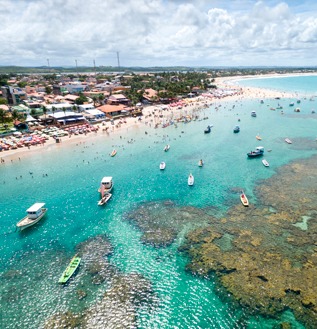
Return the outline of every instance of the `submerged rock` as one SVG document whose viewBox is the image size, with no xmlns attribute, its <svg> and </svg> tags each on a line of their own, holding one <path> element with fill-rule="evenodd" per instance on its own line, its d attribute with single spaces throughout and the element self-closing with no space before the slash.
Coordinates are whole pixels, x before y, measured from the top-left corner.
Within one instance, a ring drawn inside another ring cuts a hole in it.
<svg viewBox="0 0 317 329">
<path fill-rule="evenodd" d="M 178 207 L 173 203 L 168 200 L 161 202 L 151 202 L 142 204 L 138 207 L 126 215 L 125 219 L 133 222 L 143 233 L 141 240 L 146 244 L 150 244 L 156 247 L 164 247 L 173 243 L 177 236 L 184 228 L 186 226 L 190 225 L 192 228 L 204 225 L 211 222 L 212 216 L 208 215 L 205 211 L 192 207 Z"/>
</svg>

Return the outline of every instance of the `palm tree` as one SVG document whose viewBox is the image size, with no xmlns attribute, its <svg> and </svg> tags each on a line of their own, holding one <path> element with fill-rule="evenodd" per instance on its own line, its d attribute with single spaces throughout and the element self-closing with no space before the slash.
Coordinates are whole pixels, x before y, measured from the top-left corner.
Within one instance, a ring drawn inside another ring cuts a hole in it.
<svg viewBox="0 0 317 329">
<path fill-rule="evenodd" d="M 46 106 L 43 106 L 43 113 L 45 117 L 46 120 L 47 109 Z"/>
<path fill-rule="evenodd" d="M 0 117 L 3 125 L 6 115 L 7 117 L 7 112 L 3 109 L 0 108 Z"/>
</svg>

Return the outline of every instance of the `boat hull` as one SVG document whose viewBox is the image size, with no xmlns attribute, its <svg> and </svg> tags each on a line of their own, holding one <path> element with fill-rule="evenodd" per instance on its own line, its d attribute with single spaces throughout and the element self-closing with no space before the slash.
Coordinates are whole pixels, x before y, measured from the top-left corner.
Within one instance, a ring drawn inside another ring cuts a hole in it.
<svg viewBox="0 0 317 329">
<path fill-rule="evenodd" d="M 110 199 L 112 196 L 112 194 L 111 193 L 107 193 L 103 196 L 105 197 L 102 197 L 98 203 L 99 206 L 105 205 Z"/>
<path fill-rule="evenodd" d="M 246 196 L 244 195 L 246 194 L 241 194 L 240 197 L 240 199 L 242 203 L 245 207 L 248 207 L 249 206 L 249 202 Z"/>
</svg>

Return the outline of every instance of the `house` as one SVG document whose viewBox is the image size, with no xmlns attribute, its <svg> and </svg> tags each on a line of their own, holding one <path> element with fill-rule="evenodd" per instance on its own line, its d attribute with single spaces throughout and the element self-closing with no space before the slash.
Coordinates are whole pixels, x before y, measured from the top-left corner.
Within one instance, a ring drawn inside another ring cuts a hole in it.
<svg viewBox="0 0 317 329">
<path fill-rule="evenodd" d="M 143 95 L 142 94 L 143 99 L 144 99 L 149 102 L 154 102 L 159 100 L 158 93 L 157 91 L 151 88 L 147 88 L 149 89 L 145 89 Z"/>
<path fill-rule="evenodd" d="M 131 101 L 124 96 L 125 95 L 119 94 L 114 94 L 110 96 L 109 96 L 108 100 L 108 104 L 124 104 L 126 105 Z"/>
</svg>

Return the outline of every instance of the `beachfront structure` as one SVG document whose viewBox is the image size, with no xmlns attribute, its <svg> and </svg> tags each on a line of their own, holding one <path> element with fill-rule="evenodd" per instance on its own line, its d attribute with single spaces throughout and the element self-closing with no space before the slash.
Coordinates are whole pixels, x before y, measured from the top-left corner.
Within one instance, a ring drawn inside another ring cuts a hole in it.
<svg viewBox="0 0 317 329">
<path fill-rule="evenodd" d="M 103 112 L 97 109 L 93 109 L 88 109 L 83 111 L 86 118 L 90 121 L 95 121 L 102 120 L 106 118 L 106 114 Z"/>
<path fill-rule="evenodd" d="M 130 115 L 133 110 L 133 108 L 126 107 L 125 105 L 121 104 L 116 105 L 112 105 L 106 104 L 108 105 L 105 105 L 98 107 L 98 110 L 102 111 L 108 118 L 112 118 L 126 116 Z"/>
<path fill-rule="evenodd" d="M 62 112 L 56 112 L 54 113 L 49 115 L 50 118 L 54 118 L 54 120 L 60 124 L 66 125 L 68 124 L 81 123 L 86 122 L 86 120 L 83 116 L 82 114 L 73 112 L 71 111 L 64 111 Z"/>
<path fill-rule="evenodd" d="M 89 104 L 83 104 L 76 106 L 78 107 L 78 111 L 81 112 L 83 112 L 89 110 L 95 109 L 94 105 L 91 103 Z"/>
</svg>

